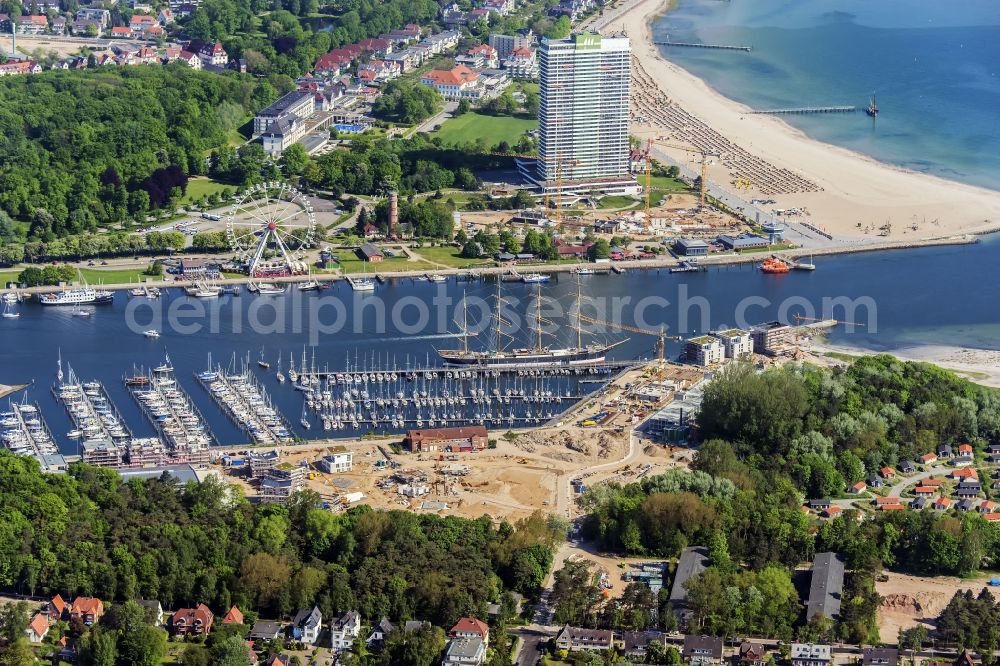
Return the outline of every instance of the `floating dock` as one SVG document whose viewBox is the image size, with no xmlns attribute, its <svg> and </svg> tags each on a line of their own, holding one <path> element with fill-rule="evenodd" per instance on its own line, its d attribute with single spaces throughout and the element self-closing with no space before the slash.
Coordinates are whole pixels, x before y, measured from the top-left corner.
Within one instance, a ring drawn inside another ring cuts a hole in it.
<svg viewBox="0 0 1000 666">
<path fill-rule="evenodd" d="M 169 446 L 172 460 L 176 462 L 204 462 L 208 460 L 210 448 L 215 440 L 204 419 L 192 400 L 180 387 L 175 378 L 169 359 L 150 373 L 149 383 L 142 386 L 131 386 L 131 392 L 141 409 Z"/>
<path fill-rule="evenodd" d="M 294 439 L 291 432 L 281 415 L 270 403 L 265 392 L 247 368 L 240 374 L 227 374 L 220 369 L 216 371 L 211 370 L 196 374 L 199 380 L 223 411 L 238 426 L 247 432 L 255 443 L 262 444 L 290 443 Z"/>
<path fill-rule="evenodd" d="M 81 440 L 104 440 L 120 446 L 133 439 L 117 409 L 108 397 L 106 391 L 100 382 L 94 381 L 81 383 L 75 375 L 71 367 L 66 381 L 59 380 L 52 390 L 54 395 L 65 407 L 75 427 L 75 431 L 70 434 L 72 439 Z"/>
<path fill-rule="evenodd" d="M 0 413 L 0 442 L 14 454 L 32 456 L 38 460 L 44 471 L 50 468 L 46 456 L 58 455 L 58 449 L 48 427 L 42 418 L 37 404 L 19 403 L 11 403 L 9 411 Z"/>
</svg>

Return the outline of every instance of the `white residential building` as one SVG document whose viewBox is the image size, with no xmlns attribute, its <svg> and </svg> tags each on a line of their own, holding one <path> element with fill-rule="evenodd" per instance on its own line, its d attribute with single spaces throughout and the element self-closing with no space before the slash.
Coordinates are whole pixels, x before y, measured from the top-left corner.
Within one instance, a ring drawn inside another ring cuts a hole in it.
<svg viewBox="0 0 1000 666">
<path fill-rule="evenodd" d="M 749 332 L 739 329 L 727 329 L 729 330 L 720 331 L 713 333 L 713 336 L 719 339 L 722 344 L 724 349 L 725 357 L 733 359 L 752 354 L 753 350 L 753 343 Z"/>
<path fill-rule="evenodd" d="M 352 452 L 346 451 L 337 451 L 326 454 L 317 463 L 318 467 L 324 472 L 328 474 L 350 472 L 353 467 L 353 456 Z"/>
<path fill-rule="evenodd" d="M 358 611 L 349 611 L 334 619 L 331 625 L 330 631 L 331 637 L 331 648 L 336 651 L 350 649 L 360 634 L 361 626 L 361 619 Z"/>
<path fill-rule="evenodd" d="M 627 37 L 606 37 L 592 33 L 581 33 L 562 40 L 543 40 L 539 53 L 540 78 L 539 135 L 538 159 L 533 174 L 524 173 L 545 190 L 555 192 L 557 178 L 561 176 L 563 192 L 589 192 L 594 190 L 622 194 L 638 194 L 639 187 L 629 170 L 629 133 L 630 41 Z"/>
<path fill-rule="evenodd" d="M 725 354 L 722 342 L 715 337 L 707 335 L 702 335 L 688 340 L 685 345 L 685 356 L 688 361 L 694 364 L 702 366 L 707 366 L 722 362 L 725 357 Z"/>
<path fill-rule="evenodd" d="M 480 638 L 454 638 L 449 643 L 444 658 L 442 662 L 442 666 L 479 666 L 485 662 L 485 644 Z"/>
</svg>

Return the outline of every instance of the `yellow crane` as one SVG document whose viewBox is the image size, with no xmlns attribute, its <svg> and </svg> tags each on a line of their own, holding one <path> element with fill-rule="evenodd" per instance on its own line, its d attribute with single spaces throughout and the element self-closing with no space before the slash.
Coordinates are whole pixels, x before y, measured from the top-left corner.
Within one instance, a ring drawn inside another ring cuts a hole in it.
<svg viewBox="0 0 1000 666">
<path fill-rule="evenodd" d="M 707 170 L 710 158 L 720 158 L 720 155 L 699 150 L 691 146 L 665 142 L 665 137 L 653 138 L 649 136 L 645 153 L 645 211 L 644 230 L 648 231 L 651 221 L 650 213 L 651 181 L 651 166 L 652 162 L 651 151 L 654 145 L 681 150 L 701 156 L 701 172 L 699 194 L 699 206 L 705 207 L 707 191 Z"/>
<path fill-rule="evenodd" d="M 562 226 L 562 171 L 564 166 L 576 166 L 581 164 L 580 160 L 559 157 L 551 158 L 544 158 L 538 155 L 525 154 L 509 152 L 505 153 L 494 152 L 489 154 L 496 156 L 511 157 L 536 160 L 548 164 L 556 164 L 556 179 L 555 208 L 552 216 L 557 230 L 561 230 Z M 547 212 L 550 208 L 551 196 L 548 188 L 543 186 L 544 192 L 544 207 Z"/>
<path fill-rule="evenodd" d="M 597 325 L 613 328 L 624 331 L 640 334 L 653 336 L 657 338 L 656 350 L 660 361 L 664 361 L 665 345 L 666 340 L 682 340 L 681 336 L 670 336 L 666 335 L 666 329 L 663 325 L 657 330 L 648 329 L 617 322 L 613 322 L 594 318 L 578 312 L 578 318 L 582 321 Z"/>
</svg>

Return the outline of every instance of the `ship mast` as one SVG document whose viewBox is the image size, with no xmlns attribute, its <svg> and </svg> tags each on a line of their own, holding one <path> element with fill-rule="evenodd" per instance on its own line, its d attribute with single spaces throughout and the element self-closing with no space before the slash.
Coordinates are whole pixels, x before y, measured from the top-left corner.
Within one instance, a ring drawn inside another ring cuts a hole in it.
<svg viewBox="0 0 1000 666">
<path fill-rule="evenodd" d="M 466 290 L 463 290 L 463 352 L 468 355 L 468 337 L 467 314 L 467 295 Z"/>
<path fill-rule="evenodd" d="M 581 283 L 579 275 L 577 275 L 577 301 L 576 305 L 577 309 L 577 349 L 583 349 L 582 340 L 582 321 L 580 316 L 581 314 Z"/>
<path fill-rule="evenodd" d="M 496 351 L 498 355 L 502 350 L 502 332 L 501 328 L 502 324 L 501 313 L 501 298 L 500 293 L 501 281 L 499 276 L 497 282 L 496 305 Z"/>
<path fill-rule="evenodd" d="M 542 341 L 541 315 L 540 313 L 541 305 L 540 284 L 536 288 L 536 350 L 540 352 L 543 348 Z"/>
</svg>

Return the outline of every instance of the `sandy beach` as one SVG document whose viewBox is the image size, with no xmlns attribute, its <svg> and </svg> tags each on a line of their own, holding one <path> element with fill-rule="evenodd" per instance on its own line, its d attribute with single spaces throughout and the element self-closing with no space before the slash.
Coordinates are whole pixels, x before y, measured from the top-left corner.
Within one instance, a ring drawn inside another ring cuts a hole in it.
<svg viewBox="0 0 1000 666">
<path fill-rule="evenodd" d="M 765 197 L 778 201 L 771 209 L 805 208 L 808 214 L 791 218 L 798 222 L 809 222 L 844 241 L 878 238 L 880 226 L 891 224 L 890 239 L 915 241 L 954 234 L 985 232 L 1000 227 L 1000 193 L 896 167 L 839 147 L 813 140 L 777 117 L 749 114 L 750 109 L 719 94 L 702 80 L 662 58 L 652 39 L 650 24 L 668 7 L 663 0 L 630 0 L 608 10 L 588 27 L 606 34 L 625 33 L 633 39 L 633 134 L 643 138 L 667 138 L 668 142 L 698 145 L 702 149 L 722 145 L 726 150 L 709 170 L 709 181 L 746 200 Z M 676 159 L 695 167 L 700 158 L 682 150 L 662 149 Z"/>
</svg>

